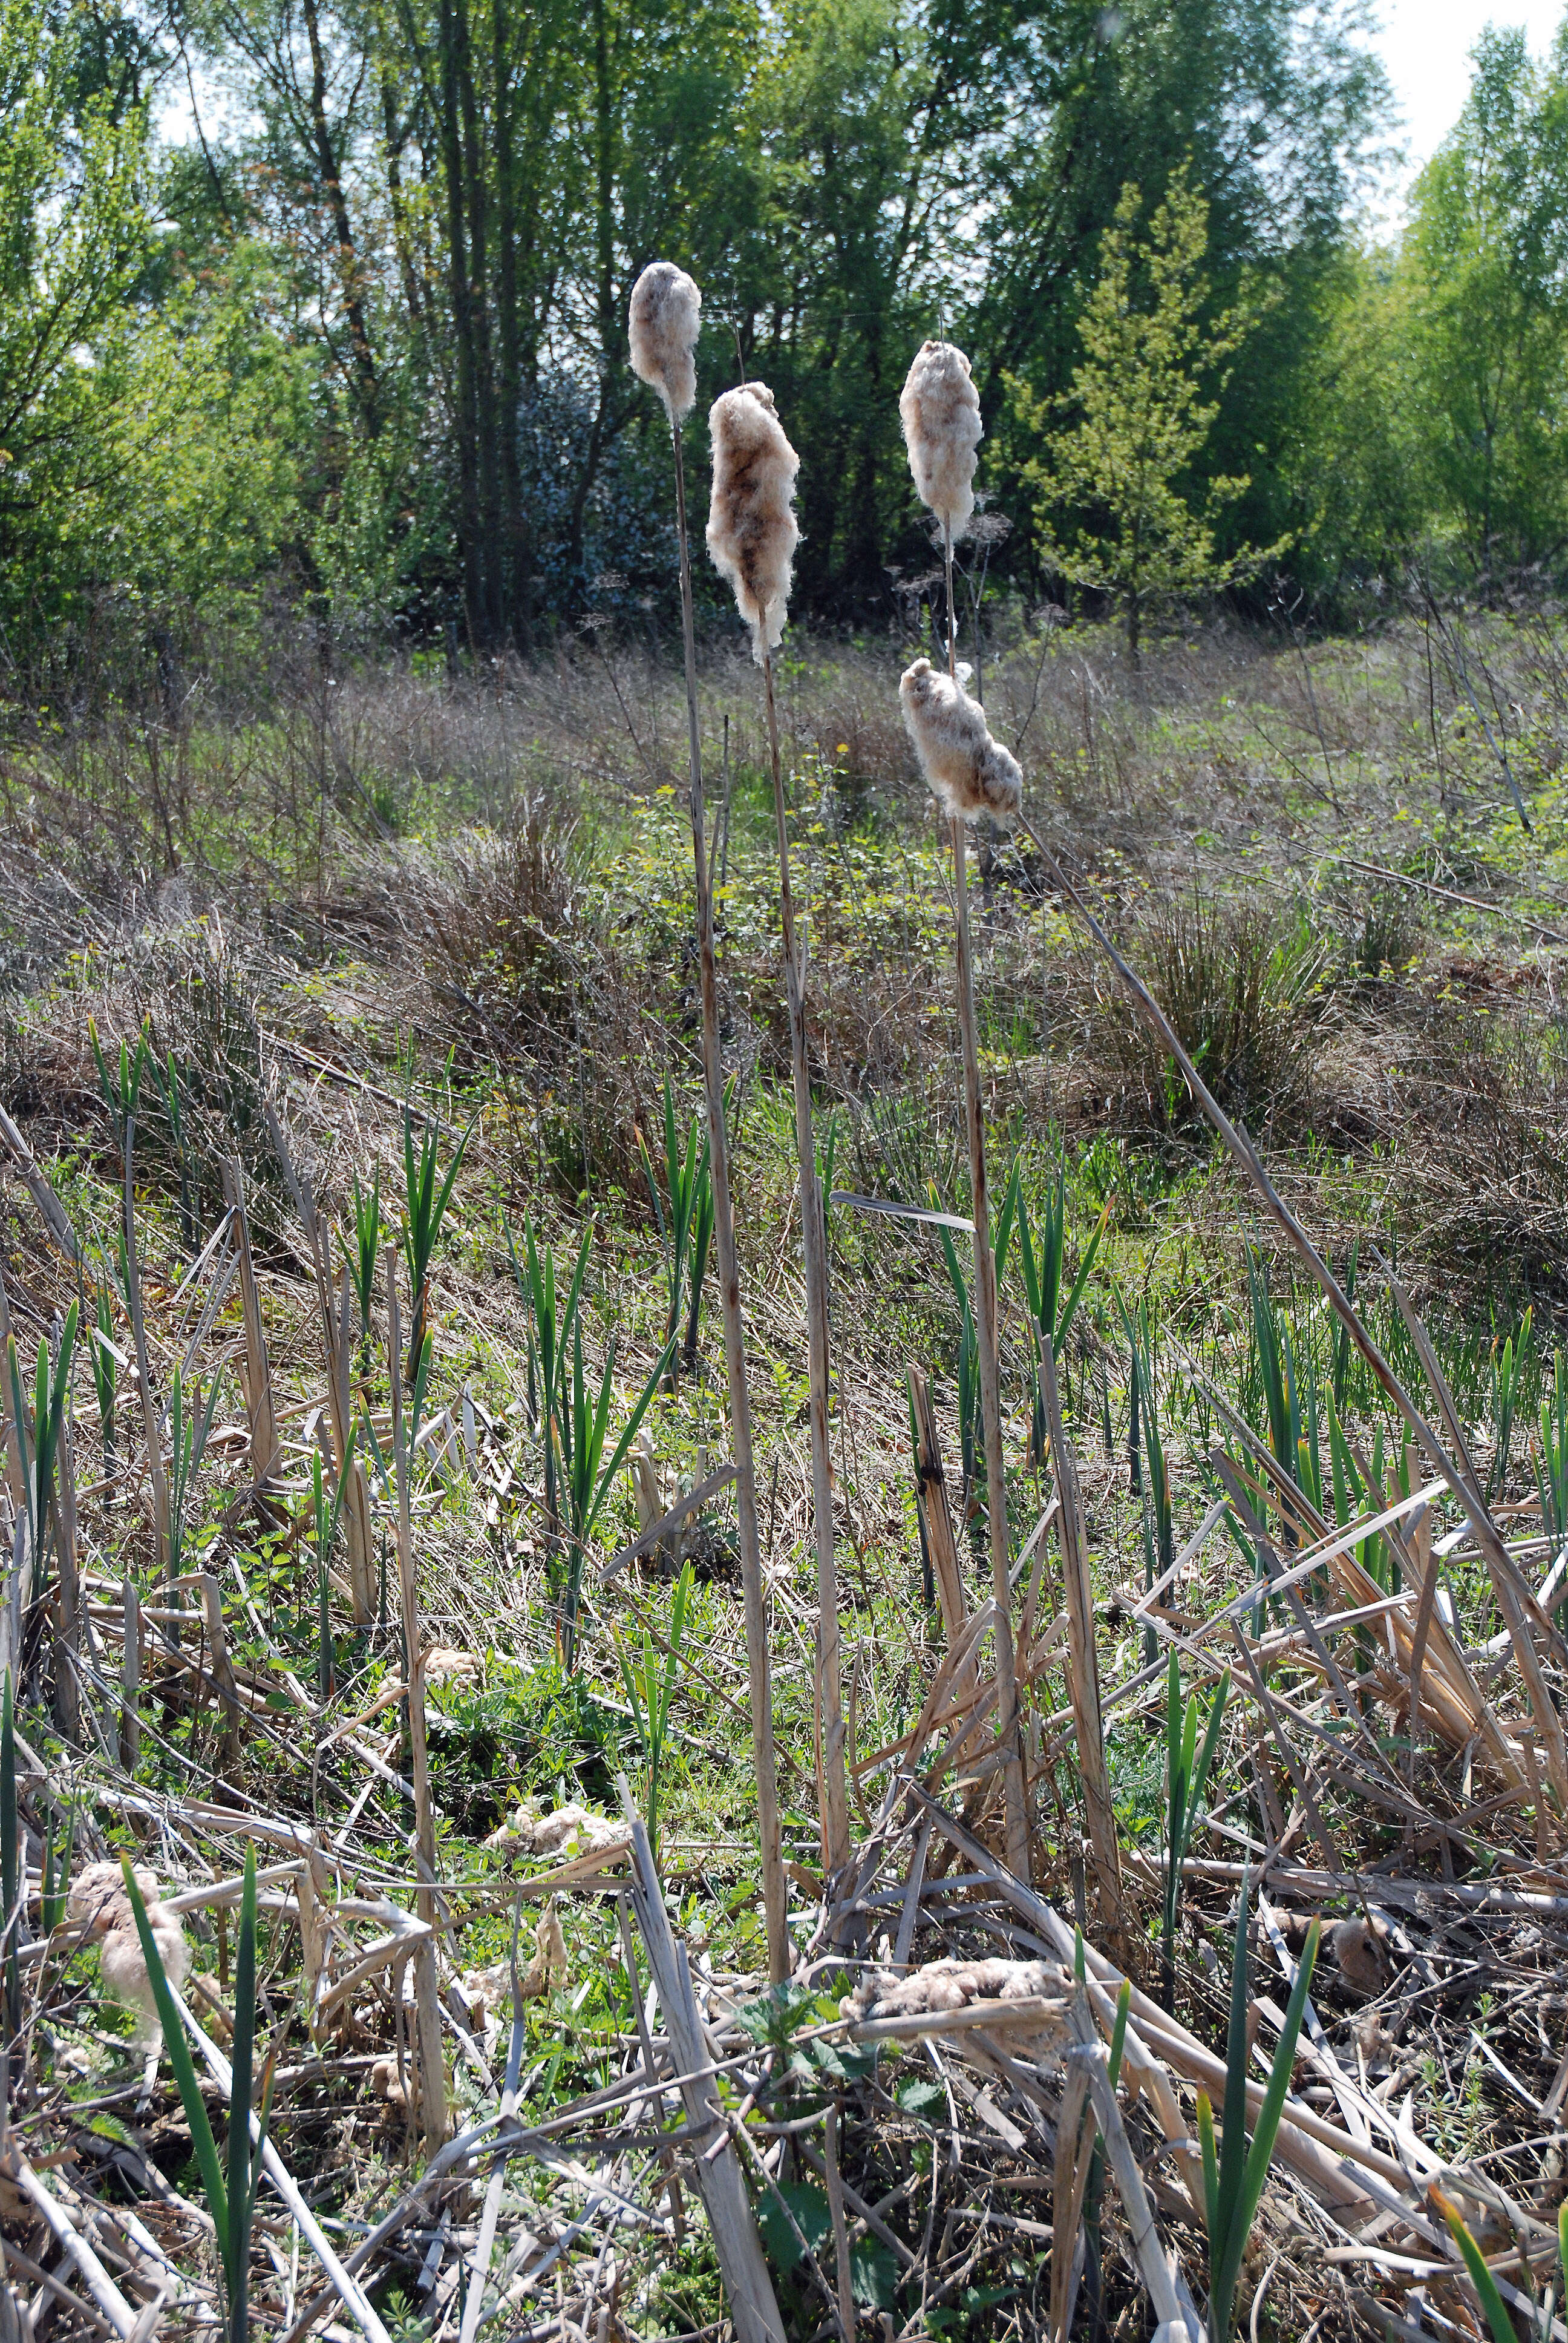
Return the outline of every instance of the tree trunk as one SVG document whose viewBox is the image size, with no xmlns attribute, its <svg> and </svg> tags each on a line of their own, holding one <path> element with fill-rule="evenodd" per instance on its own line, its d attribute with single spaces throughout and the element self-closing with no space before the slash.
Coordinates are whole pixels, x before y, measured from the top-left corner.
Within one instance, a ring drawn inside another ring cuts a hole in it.
<svg viewBox="0 0 1568 2343">
<path fill-rule="evenodd" d="M 503 634 L 498 454 L 495 385 L 489 331 L 487 192 L 481 128 L 474 83 L 467 0 L 452 0 L 456 42 L 468 226 L 468 296 L 473 349 L 479 529 L 479 568 L 483 597 L 483 623 L 476 634 L 488 647 L 499 642 Z"/>
<path fill-rule="evenodd" d="M 303 0 L 312 66 L 311 109 L 313 136 L 322 185 L 332 216 L 337 247 L 338 271 L 349 330 L 354 379 L 361 422 L 368 436 L 377 428 L 377 385 L 361 290 L 358 263 L 347 202 L 327 114 L 327 71 L 320 35 L 317 0 Z"/>
<path fill-rule="evenodd" d="M 390 75 L 383 67 L 380 77 L 384 128 L 384 151 L 395 246 L 407 308 L 412 325 L 423 323 L 424 308 L 414 256 L 401 171 L 401 160 L 406 133 L 398 122 L 395 88 Z"/>
<path fill-rule="evenodd" d="M 471 645 L 483 635 L 475 375 L 459 115 L 459 80 L 452 0 L 439 0 L 438 30 L 441 56 L 440 142 L 447 197 L 449 287 L 453 318 L 455 397 L 458 468 L 458 535 L 466 620 Z"/>
<path fill-rule="evenodd" d="M 522 490 L 518 438 L 521 384 L 517 281 L 516 196 L 512 136 L 513 96 L 508 43 L 508 0 L 492 0 L 495 158 L 498 204 L 498 415 L 501 499 L 503 520 L 501 563 L 506 631 L 516 649 L 526 655 L 531 641 L 530 578 L 531 556 Z"/>
</svg>

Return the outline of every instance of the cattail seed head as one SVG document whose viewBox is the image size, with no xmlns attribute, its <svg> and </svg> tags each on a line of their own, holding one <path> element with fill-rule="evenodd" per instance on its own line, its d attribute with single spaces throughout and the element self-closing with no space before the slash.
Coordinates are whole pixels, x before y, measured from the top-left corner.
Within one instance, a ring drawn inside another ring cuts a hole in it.
<svg viewBox="0 0 1568 2343">
<path fill-rule="evenodd" d="M 771 392 L 759 381 L 726 392 L 712 405 L 709 418 L 713 455 L 712 493 L 706 540 L 714 564 L 734 592 L 740 613 L 750 627 L 754 656 L 759 664 L 780 641 L 786 619 L 798 529 L 791 503 L 799 461 L 778 418 Z"/>
<path fill-rule="evenodd" d="M 67 1904 L 67 1918 L 82 1926 L 89 1940 L 98 1941 L 100 1977 L 111 1994 L 138 2013 L 137 2041 L 148 2049 L 162 2038 L 155 1994 L 120 1865 L 109 1861 L 87 1866 L 73 1880 Z M 187 1976 L 189 1955 L 179 1916 L 162 1906 L 156 1875 L 143 1866 L 134 1866 L 133 1875 L 146 1908 L 148 1926 L 169 1982 L 177 1991 Z"/>
<path fill-rule="evenodd" d="M 953 817 L 988 814 L 1002 824 L 1010 824 L 1021 808 L 1022 775 L 1012 754 L 990 736 L 982 707 L 923 658 L 915 661 L 900 679 L 900 694 L 904 721 L 929 783 L 944 809 Z"/>
<path fill-rule="evenodd" d="M 968 357 L 950 342 L 928 339 L 912 361 L 900 400 L 900 410 L 913 477 L 920 498 L 953 536 L 960 530 L 974 510 L 973 480 L 979 442 L 984 431 Z"/>
<path fill-rule="evenodd" d="M 631 365 L 638 377 L 659 393 L 673 423 L 679 424 L 691 410 L 696 397 L 695 351 L 699 330 L 701 294 L 694 280 L 672 263 L 657 260 L 644 268 L 634 286 L 629 305 L 628 326 Z"/>
</svg>

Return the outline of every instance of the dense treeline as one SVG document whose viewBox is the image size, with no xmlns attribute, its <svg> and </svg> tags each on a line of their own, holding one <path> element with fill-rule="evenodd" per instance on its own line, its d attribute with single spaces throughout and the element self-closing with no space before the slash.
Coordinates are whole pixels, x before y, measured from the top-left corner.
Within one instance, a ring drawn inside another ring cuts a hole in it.
<svg viewBox="0 0 1568 2343">
<path fill-rule="evenodd" d="M 1340 0 L 193 0 L 155 18 L 126 0 L 0 0 L 0 655 L 24 687 L 96 633 L 175 645 L 192 621 L 276 600 L 478 654 L 538 640 L 592 609 L 653 608 L 666 524 L 653 414 L 624 364 L 626 292 L 648 256 L 678 258 L 705 287 L 704 381 L 716 391 L 742 367 L 771 382 L 804 462 L 799 612 L 864 619 L 930 561 L 898 449 L 896 393 L 913 346 L 943 328 L 971 349 L 989 431 L 982 479 L 1012 531 L 991 558 L 1032 596 L 1074 591 L 1073 532 L 1099 524 L 1092 468 L 1051 447 L 1084 427 L 1085 319 L 1113 258 L 1135 307 L 1153 281 L 1139 236 L 1172 186 L 1191 191 L 1189 307 L 1199 321 L 1189 407 L 1205 419 L 1171 492 L 1213 513 L 1213 575 L 1263 592 L 1282 568 L 1322 607 L 1414 561 L 1495 586 L 1559 561 L 1567 516 L 1568 49 L 1537 67 L 1516 35 L 1484 37 L 1465 115 L 1416 186 L 1403 235 L 1383 246 L 1357 233 L 1385 135 L 1386 90 Z"/>
</svg>

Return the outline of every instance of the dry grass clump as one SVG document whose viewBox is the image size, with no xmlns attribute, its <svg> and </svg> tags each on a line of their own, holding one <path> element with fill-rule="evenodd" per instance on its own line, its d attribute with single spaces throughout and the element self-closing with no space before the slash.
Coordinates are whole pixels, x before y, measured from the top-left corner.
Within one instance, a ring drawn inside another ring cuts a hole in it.
<svg viewBox="0 0 1568 2343">
<path fill-rule="evenodd" d="M 1462 1284 L 1495 1294 L 1568 1302 L 1568 1061 L 1562 1024 L 1549 1001 L 1472 962 L 1465 992 L 1453 965 L 1442 972 L 1445 981 L 1405 984 L 1375 1024 L 1367 1021 L 1339 1063 L 1324 1114 L 1361 1151 L 1375 1145 L 1392 1165 L 1394 1214 L 1414 1253 L 1438 1271 L 1450 1292 Z"/>
<path fill-rule="evenodd" d="M 498 1064 L 511 1101 L 519 1173 L 544 1172 L 559 1194 L 573 1200 L 605 1180 L 640 1194 L 638 1127 L 650 1128 L 662 1070 L 662 1053 L 649 1048 L 648 971 L 586 916 L 573 820 L 532 799 L 500 832 L 471 835 L 422 860 L 416 912 L 404 911 L 403 948 L 432 993 L 441 1026 L 477 1065 Z"/>
<path fill-rule="evenodd" d="M 1324 956 L 1309 930 L 1263 900 L 1207 895 L 1196 887 L 1189 896 L 1149 898 L 1129 940 L 1130 950 L 1181 1041 L 1221 1105 L 1255 1130 L 1280 1136 L 1308 1101 L 1321 1010 L 1315 991 Z M 1093 1035 L 1096 1051 L 1125 1114 L 1165 1137 L 1196 1132 L 1203 1121 L 1174 1065 L 1141 1024 L 1128 1019 L 1120 999 L 1102 990 Z"/>
</svg>

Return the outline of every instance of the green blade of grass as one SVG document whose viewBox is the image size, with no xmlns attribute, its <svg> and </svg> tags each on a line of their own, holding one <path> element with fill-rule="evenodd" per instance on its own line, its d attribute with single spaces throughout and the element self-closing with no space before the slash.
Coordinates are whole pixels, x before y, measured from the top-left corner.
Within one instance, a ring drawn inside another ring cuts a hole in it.
<svg viewBox="0 0 1568 2343">
<path fill-rule="evenodd" d="M 1481 2249 L 1456 2206 L 1434 2186 L 1429 2191 L 1429 2198 L 1442 2214 L 1454 2239 L 1479 2298 L 1494 2343 L 1518 2343 L 1517 2329 Z M 1568 2207 L 1559 2220 L 1568 2220 Z"/>
</svg>

